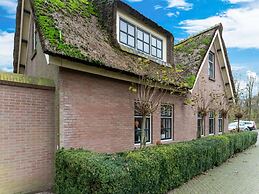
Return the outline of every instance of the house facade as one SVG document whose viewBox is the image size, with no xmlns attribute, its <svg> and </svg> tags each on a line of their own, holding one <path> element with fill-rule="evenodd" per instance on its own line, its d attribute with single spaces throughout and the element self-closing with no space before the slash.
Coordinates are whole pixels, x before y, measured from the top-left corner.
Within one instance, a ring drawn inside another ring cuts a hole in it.
<svg viewBox="0 0 259 194">
<path fill-rule="evenodd" d="M 188 97 L 203 91 L 208 98 L 211 93 L 215 92 L 224 94 L 226 103 L 233 103 L 235 90 L 226 48 L 222 36 L 222 25 L 217 25 L 174 45 L 174 35 L 121 1 L 89 1 L 90 3 L 80 0 L 73 6 L 68 2 L 63 1 L 57 6 L 53 0 L 43 3 L 39 0 L 30 1 L 20 0 L 17 10 L 17 23 L 15 39 L 14 60 L 14 72 L 31 76 L 48 78 L 54 80 L 56 88 L 55 97 L 56 143 L 58 147 L 72 148 L 82 148 L 99 152 L 118 152 L 138 148 L 140 141 L 140 135 L 139 130 L 142 117 L 135 110 L 136 95 L 128 90 L 133 83 L 138 83 L 140 75 L 144 73 L 138 58 L 148 59 L 152 68 L 162 71 L 161 67 L 182 69 L 182 79 L 189 83 L 186 87 L 187 91 L 185 95 L 173 94 L 166 94 L 163 98 L 159 107 L 153 114 L 148 117 L 146 125 L 147 145 L 163 144 L 189 140 L 197 138 L 197 129 L 201 131 L 201 136 L 216 135 L 227 131 L 228 119 L 223 117 L 218 110 L 210 109 L 205 116 L 201 116 L 198 109 L 184 103 Z"/>
</svg>

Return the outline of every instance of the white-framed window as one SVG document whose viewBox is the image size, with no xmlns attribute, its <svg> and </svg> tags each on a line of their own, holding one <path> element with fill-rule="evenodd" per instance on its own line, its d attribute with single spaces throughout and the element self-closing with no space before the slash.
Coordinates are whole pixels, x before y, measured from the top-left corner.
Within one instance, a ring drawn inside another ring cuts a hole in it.
<svg viewBox="0 0 259 194">
<path fill-rule="evenodd" d="M 135 144 L 139 144 L 141 141 L 141 126 L 143 117 L 142 116 L 136 109 L 135 107 L 134 114 L 134 131 L 135 129 L 134 136 L 134 140 Z M 145 129 L 146 137 L 146 141 L 147 143 L 151 143 L 151 115 L 148 115 L 146 119 Z"/>
<path fill-rule="evenodd" d="M 37 31 L 35 21 L 33 24 L 33 39 L 32 46 L 32 50 L 35 51 L 37 47 Z"/>
<path fill-rule="evenodd" d="M 157 58 L 162 59 L 162 55 L 163 41 L 158 38 L 154 36 L 152 36 L 151 41 L 151 52 L 152 56 L 156 57 Z"/>
<path fill-rule="evenodd" d="M 161 105 L 161 140 L 170 140 L 172 139 L 173 127 L 173 107 L 172 105 L 164 104 L 165 105 Z"/>
<path fill-rule="evenodd" d="M 219 112 L 218 121 L 218 127 L 219 133 L 222 133 L 224 128 L 224 126 L 223 117 L 221 112 Z"/>
<path fill-rule="evenodd" d="M 202 112 L 198 112 L 197 119 L 197 129 L 200 133 L 201 136 L 205 136 L 205 131 L 204 122 L 204 118 L 201 113 Z"/>
<path fill-rule="evenodd" d="M 215 114 L 212 110 L 210 113 L 209 111 L 209 134 L 215 134 Z"/>
<path fill-rule="evenodd" d="M 209 72 L 209 78 L 213 80 L 215 79 L 215 54 L 213 52 L 209 52 L 209 68 L 208 66 L 209 70 L 208 74 Z"/>
<path fill-rule="evenodd" d="M 147 54 L 150 54 L 150 34 L 139 28 L 137 28 L 137 48 L 138 50 L 143 52 Z"/>
<path fill-rule="evenodd" d="M 163 40 L 160 39 L 154 35 L 144 30 L 140 27 L 132 24 L 124 19 L 120 18 L 119 21 L 119 42 L 138 51 L 139 51 L 144 54 L 146 54 L 158 59 L 162 60 L 163 58 Z"/>
<path fill-rule="evenodd" d="M 120 19 L 120 42 L 128 46 L 135 48 L 135 26 L 126 21 L 122 19 Z"/>
</svg>

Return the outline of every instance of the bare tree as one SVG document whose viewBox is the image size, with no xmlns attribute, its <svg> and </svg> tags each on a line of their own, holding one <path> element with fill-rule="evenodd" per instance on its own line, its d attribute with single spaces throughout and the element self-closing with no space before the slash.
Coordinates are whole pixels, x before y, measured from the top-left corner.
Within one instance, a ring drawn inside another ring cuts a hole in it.
<svg viewBox="0 0 259 194">
<path fill-rule="evenodd" d="M 244 106 L 245 101 L 244 98 L 244 92 L 240 85 L 240 82 L 236 80 L 234 81 L 235 83 L 236 93 L 235 100 L 235 104 L 232 108 L 232 112 L 234 116 L 237 120 L 237 132 L 240 132 L 240 121 L 243 117 L 245 113 Z"/>
<path fill-rule="evenodd" d="M 147 116 L 150 115 L 155 112 L 160 104 L 161 99 L 162 99 L 166 92 L 166 90 L 165 89 L 161 89 L 155 86 L 151 86 L 147 78 L 144 77 L 140 78 L 141 82 L 137 86 L 137 98 L 135 104 L 135 109 L 142 115 L 141 132 L 141 140 L 140 144 L 143 149 L 146 145 L 146 135 L 145 128 Z"/>
<path fill-rule="evenodd" d="M 202 119 L 202 127 L 206 126 L 205 125 L 205 119 L 204 119 L 210 111 L 216 111 L 219 106 L 220 100 L 222 96 L 223 95 L 219 93 L 215 90 L 210 91 L 206 86 L 206 82 L 204 77 L 201 77 L 200 84 L 201 82 L 201 85 L 198 91 L 198 92 L 191 94 L 191 96 L 186 100 L 186 104 L 189 104 L 193 108 L 195 113 L 199 113 L 201 115 Z M 201 132 L 199 128 L 197 128 L 197 138 L 200 138 L 201 136 Z"/>
<path fill-rule="evenodd" d="M 252 104 L 253 94 L 256 78 L 257 77 L 252 76 L 248 76 L 248 80 L 246 88 L 247 94 L 247 105 L 248 119 L 249 121 L 253 119 L 251 119 L 252 115 Z"/>
<path fill-rule="evenodd" d="M 148 116 L 155 112 L 158 108 L 160 104 L 162 99 L 166 93 L 172 94 L 176 91 L 179 92 L 183 91 L 184 92 L 182 88 L 187 87 L 185 83 L 181 81 L 180 71 L 175 69 L 174 67 L 168 67 L 162 66 L 158 71 L 157 67 L 153 67 L 150 65 L 150 61 L 140 59 L 139 62 L 141 65 L 141 70 L 143 70 L 144 74 L 140 76 L 137 84 L 132 84 L 129 90 L 136 94 L 135 107 L 136 111 L 142 115 L 141 130 L 141 138 L 140 147 L 143 148 L 146 146 L 146 142 L 147 138 L 145 130 L 146 121 Z"/>
<path fill-rule="evenodd" d="M 216 104 L 220 105 L 218 107 L 218 111 L 222 114 L 223 120 L 223 127 L 225 124 L 225 120 L 228 116 L 229 113 L 231 109 L 231 105 L 233 104 L 230 104 L 227 97 L 225 93 L 222 93 L 219 97 L 219 103 Z M 222 132 L 223 134 L 224 132 L 224 127 Z"/>
</svg>

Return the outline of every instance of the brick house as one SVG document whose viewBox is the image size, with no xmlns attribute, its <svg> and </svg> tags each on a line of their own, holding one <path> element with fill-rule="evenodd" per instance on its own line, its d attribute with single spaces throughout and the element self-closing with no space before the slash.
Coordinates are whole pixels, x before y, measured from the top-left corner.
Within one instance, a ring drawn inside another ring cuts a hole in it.
<svg viewBox="0 0 259 194">
<path fill-rule="evenodd" d="M 14 54 L 14 73 L 47 78 L 54 80 L 56 88 L 55 102 L 56 106 L 55 116 L 56 124 L 56 142 L 58 146 L 68 148 L 72 147 L 83 148 L 100 152 L 116 152 L 133 149 L 138 146 L 140 138 L 136 125 L 136 121 L 141 121 L 141 115 L 135 114 L 134 107 L 135 95 L 129 92 L 130 84 L 138 82 L 138 76 L 142 73 L 139 62 L 139 57 L 149 59 L 152 66 L 159 68 L 166 66 L 180 66 L 183 70 L 182 75 L 183 79 L 193 78 L 190 84 L 187 88 L 190 94 L 205 88 L 209 92 L 218 91 L 224 93 L 227 97 L 227 103 L 233 103 L 235 92 L 231 70 L 224 41 L 222 37 L 223 28 L 221 24 L 215 26 L 178 43 L 174 45 L 174 35 L 121 1 L 113 0 L 102 1 L 94 0 L 90 3 L 84 0 L 75 1 L 73 5 L 68 1 L 59 1 L 21 0 L 18 2 Z M 166 143 L 195 139 L 197 135 L 197 127 L 201 129 L 203 136 L 219 134 L 227 130 L 228 119 L 223 117 L 212 110 L 204 119 L 204 126 L 201 125 L 199 113 L 184 103 L 186 96 L 167 94 L 162 100 L 161 107 L 147 119 L 147 125 L 148 143 L 152 145 L 159 141 Z"/>
</svg>

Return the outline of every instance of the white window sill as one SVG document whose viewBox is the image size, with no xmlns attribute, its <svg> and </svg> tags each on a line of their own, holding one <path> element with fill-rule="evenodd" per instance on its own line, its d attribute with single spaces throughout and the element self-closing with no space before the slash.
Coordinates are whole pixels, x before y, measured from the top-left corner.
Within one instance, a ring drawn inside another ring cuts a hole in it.
<svg viewBox="0 0 259 194">
<path fill-rule="evenodd" d="M 140 143 L 136 144 L 134 144 L 135 149 L 136 148 L 140 147 Z M 147 142 L 146 144 L 147 146 L 152 145 L 151 142 Z"/>
<path fill-rule="evenodd" d="M 216 134 L 209 134 L 209 136 L 214 136 Z"/>
<path fill-rule="evenodd" d="M 161 142 L 169 142 L 174 140 L 172 139 L 163 139 L 165 140 L 161 140 Z"/>
<path fill-rule="evenodd" d="M 172 139 L 167 139 L 165 140 L 160 140 L 162 144 L 169 144 L 174 142 L 174 140 Z"/>
<path fill-rule="evenodd" d="M 217 134 L 221 135 L 224 133 L 220 132 Z"/>
</svg>

